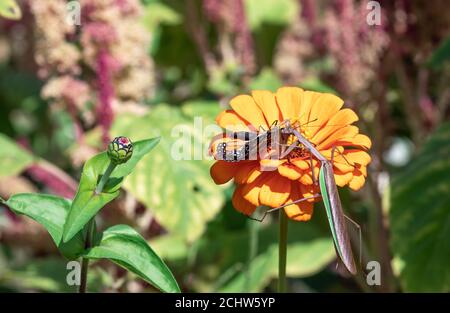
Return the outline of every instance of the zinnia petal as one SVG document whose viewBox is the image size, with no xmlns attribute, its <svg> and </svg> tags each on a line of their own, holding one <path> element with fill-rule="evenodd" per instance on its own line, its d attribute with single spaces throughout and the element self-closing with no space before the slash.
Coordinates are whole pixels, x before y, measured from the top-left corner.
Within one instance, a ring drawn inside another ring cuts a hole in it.
<svg viewBox="0 0 450 313">
<path fill-rule="evenodd" d="M 335 181 L 337 186 L 342 187 L 343 187 L 349 183 L 352 180 L 353 176 L 353 172 L 350 172 L 344 173 L 338 170 L 336 170 L 334 171 L 334 175 Z"/>
<path fill-rule="evenodd" d="M 350 147 L 359 147 L 363 149 L 370 149 L 371 145 L 371 143 L 370 139 L 366 136 L 361 134 L 358 134 L 352 137 L 342 138 L 334 142 L 334 146 L 335 145 Z"/>
<path fill-rule="evenodd" d="M 342 145 L 339 141 L 346 138 L 351 138 L 355 137 L 358 133 L 358 127 L 351 125 L 349 125 L 338 130 L 319 143 L 316 142 L 317 146 L 316 148 L 319 150 L 324 150 L 334 146 L 338 146 Z"/>
<path fill-rule="evenodd" d="M 352 190 L 357 191 L 360 189 L 361 189 L 365 182 L 365 178 L 362 172 L 357 168 L 355 168 L 355 170 L 353 173 L 352 178 L 349 183 L 349 186 Z"/>
<path fill-rule="evenodd" d="M 254 100 L 263 113 L 267 122 L 269 127 L 276 121 L 280 122 L 280 112 L 276 103 L 275 96 L 272 92 L 265 90 L 256 90 L 252 92 L 252 96 Z"/>
<path fill-rule="evenodd" d="M 291 160 L 290 162 L 300 169 L 302 170 L 306 170 L 310 169 L 311 165 L 309 160 L 299 159 L 295 159 L 297 160 Z"/>
<path fill-rule="evenodd" d="M 235 97 L 230 101 L 230 105 L 235 112 L 241 117 L 252 124 L 257 131 L 261 125 L 266 129 L 268 128 L 266 121 L 262 112 L 252 97 L 247 95 L 240 95 Z"/>
<path fill-rule="evenodd" d="M 319 126 L 324 125 L 333 117 L 338 113 L 340 109 L 343 105 L 343 100 L 336 96 L 328 93 L 324 93 L 317 99 L 311 108 L 309 119 L 311 121 L 311 125 L 307 125 L 304 127 L 313 126 Z M 320 127 L 312 127 L 310 131 L 311 136 L 314 136 L 320 129 Z M 347 125 L 345 124 L 337 124 L 340 125 Z"/>
<path fill-rule="evenodd" d="M 242 194 L 242 184 L 235 189 L 232 199 L 232 203 L 234 208 L 240 212 L 244 214 L 249 216 L 250 215 L 255 211 L 256 207 L 256 206 L 252 204 L 243 198 L 241 192 Z"/>
<path fill-rule="evenodd" d="M 341 162 L 333 162 L 333 164 L 334 168 L 338 170 L 343 173 L 353 172 L 354 168 L 354 166 Z"/>
<path fill-rule="evenodd" d="M 242 196 L 248 201 L 254 205 L 257 206 L 261 205 L 259 197 L 261 190 L 265 180 L 267 180 L 268 174 L 269 173 L 263 173 L 263 174 L 253 181 L 253 182 L 243 185 L 242 192 Z"/>
<path fill-rule="evenodd" d="M 307 127 L 312 125 L 316 125 L 314 121 L 310 120 L 310 114 L 312 106 L 313 106 L 320 97 L 321 93 L 310 91 L 304 91 L 301 95 L 301 105 L 299 117 L 300 121 L 300 125 Z"/>
<path fill-rule="evenodd" d="M 216 184 L 223 184 L 227 182 L 233 178 L 235 174 L 239 167 L 236 164 L 220 160 L 214 163 L 210 169 L 210 174 Z"/>
<path fill-rule="evenodd" d="M 327 124 L 322 128 L 315 133 L 311 140 L 314 144 L 319 144 L 328 137 L 340 129 L 344 127 L 353 123 L 359 119 L 356 114 L 353 110 L 349 109 L 342 109 L 335 114 L 329 119 Z"/>
<path fill-rule="evenodd" d="M 332 148 L 330 148 L 326 150 L 321 150 L 320 153 L 329 160 L 331 160 L 333 157 L 333 162 L 336 162 L 341 160 L 343 158 L 338 158 L 338 156 L 342 156 L 344 153 L 344 147 L 340 146 L 335 146 Z M 333 148 L 334 150 L 334 155 L 332 155 L 333 153 Z M 347 161 L 344 162 L 348 162 L 348 159 Z M 351 165 L 353 165 L 352 162 Z"/>
<path fill-rule="evenodd" d="M 259 163 L 257 162 L 248 162 L 247 164 L 240 166 L 235 175 L 235 182 L 239 184 L 250 183 L 254 181 L 261 173 L 259 169 Z"/>
<path fill-rule="evenodd" d="M 288 161 L 284 159 L 281 160 L 277 159 L 262 159 L 264 160 L 260 160 L 259 164 L 260 162 L 261 167 L 265 169 L 265 171 L 269 171 L 269 169 L 275 170 L 282 164 Z"/>
<path fill-rule="evenodd" d="M 365 178 L 366 176 L 367 178 L 367 167 L 362 165 L 358 168 Z"/>
<path fill-rule="evenodd" d="M 353 149 L 344 150 L 344 152 L 343 153 L 345 157 L 350 163 L 355 163 L 363 165 L 367 165 L 371 162 L 371 158 L 369 154 L 365 151 Z"/>
<path fill-rule="evenodd" d="M 260 203 L 274 208 L 283 205 L 286 201 L 289 196 L 291 189 L 291 182 L 290 180 L 279 175 L 271 175 L 271 177 L 266 180 L 263 184 L 259 196 Z"/>
<path fill-rule="evenodd" d="M 299 180 L 302 184 L 307 185 L 312 185 L 313 183 L 312 174 L 311 174 L 307 172 L 305 172 Z"/>
<path fill-rule="evenodd" d="M 354 145 L 363 147 L 367 149 L 370 149 L 372 145 L 372 143 L 369 137 L 363 134 L 357 134 L 352 140 L 352 144 Z"/>
<path fill-rule="evenodd" d="M 278 167 L 278 171 L 280 175 L 285 177 L 291 180 L 298 180 L 302 175 L 302 170 L 301 170 L 297 167 L 293 165 L 285 163 L 286 164 L 283 164 Z"/>
<path fill-rule="evenodd" d="M 307 221 L 311 218 L 313 211 L 313 202 L 303 201 L 293 204 L 284 207 L 285 212 L 288 217 L 297 221 Z M 291 192 L 290 196 L 285 204 L 287 204 L 303 198 L 302 194 L 299 192 L 298 185 L 292 182 Z"/>
<path fill-rule="evenodd" d="M 252 127 L 249 128 L 249 122 L 245 120 L 232 110 L 228 110 L 221 112 L 216 118 L 216 123 L 223 128 L 228 130 L 235 131 L 249 131 Z"/>
<path fill-rule="evenodd" d="M 302 201 L 302 202 L 285 207 L 285 211 L 289 218 L 290 218 L 297 221 L 308 221 L 311 219 L 313 212 L 314 204 L 310 202 L 306 201 Z"/>
<path fill-rule="evenodd" d="M 299 118 L 300 114 L 301 98 L 303 91 L 303 89 L 296 87 L 282 87 L 277 90 L 276 95 L 276 101 L 281 112 L 281 120 Z"/>
</svg>

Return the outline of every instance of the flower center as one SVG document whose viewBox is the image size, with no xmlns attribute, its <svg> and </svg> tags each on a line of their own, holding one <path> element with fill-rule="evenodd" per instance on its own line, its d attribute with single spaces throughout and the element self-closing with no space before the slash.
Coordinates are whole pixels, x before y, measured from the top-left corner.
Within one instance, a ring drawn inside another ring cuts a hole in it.
<svg viewBox="0 0 450 313">
<path fill-rule="evenodd" d="M 301 129 L 301 133 L 306 139 L 310 140 L 311 134 L 310 129 L 309 131 L 308 127 L 302 127 Z"/>
<path fill-rule="evenodd" d="M 301 158 L 306 159 L 306 158 L 310 159 L 310 152 L 303 144 L 298 142 L 296 136 L 292 134 L 287 137 L 286 141 L 286 149 L 289 149 L 289 146 L 294 145 L 297 147 L 291 151 L 285 158 L 288 160 Z M 305 138 L 305 139 L 310 140 L 311 132 L 306 128 L 301 127 L 300 132 Z"/>
</svg>

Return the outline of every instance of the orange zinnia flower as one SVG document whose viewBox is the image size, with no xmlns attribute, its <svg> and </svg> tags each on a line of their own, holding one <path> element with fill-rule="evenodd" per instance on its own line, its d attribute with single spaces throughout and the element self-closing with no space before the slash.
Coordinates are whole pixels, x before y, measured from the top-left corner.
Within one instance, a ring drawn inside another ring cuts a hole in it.
<svg viewBox="0 0 450 313">
<path fill-rule="evenodd" d="M 306 139 L 310 141 L 322 155 L 331 160 L 332 151 L 335 146 L 333 164 L 336 184 L 341 187 L 347 185 L 353 190 L 358 190 L 363 186 L 367 172 L 367 166 L 371 160 L 366 150 L 370 148 L 371 142 L 367 136 L 359 134 L 359 128 L 351 124 L 359 119 L 353 110 L 346 108 L 342 109 L 343 100 L 332 94 L 307 91 L 294 87 L 282 87 L 275 93 L 263 90 L 253 91 L 251 95 L 239 95 L 231 100 L 230 105 L 232 109 L 224 111 L 217 116 L 216 121 L 223 129 L 230 131 L 248 131 L 255 132 L 262 129 L 268 130 L 276 122 L 280 123 L 286 120 L 296 121 L 296 127 Z M 233 179 L 237 185 L 232 198 L 233 207 L 244 214 L 250 215 L 261 205 L 275 208 L 299 199 L 310 197 L 319 192 L 319 185 L 313 183 L 313 171 L 317 182 L 320 164 L 313 156 L 312 167 L 310 152 L 304 148 L 301 154 L 293 152 L 282 158 L 274 160 L 259 157 L 255 160 L 244 160 L 237 162 L 228 162 L 224 160 L 217 160 L 211 168 L 211 175 L 216 184 L 223 184 Z M 311 218 L 313 211 L 313 203 L 320 200 L 313 198 L 308 200 L 284 207 L 287 216 L 298 221 L 306 221 Z M 218 145 L 230 139 L 223 134 L 212 140 L 210 151 L 214 156 Z M 263 171 L 261 167 L 268 166 L 276 167 L 274 171 Z"/>
</svg>

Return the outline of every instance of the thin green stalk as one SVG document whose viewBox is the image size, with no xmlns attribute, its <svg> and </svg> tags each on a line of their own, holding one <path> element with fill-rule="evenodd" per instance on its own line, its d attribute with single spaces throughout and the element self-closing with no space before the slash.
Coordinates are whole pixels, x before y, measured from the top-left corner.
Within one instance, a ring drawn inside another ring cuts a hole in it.
<svg viewBox="0 0 450 313">
<path fill-rule="evenodd" d="M 104 187 L 116 165 L 111 162 L 110 162 L 105 172 L 101 178 L 95 190 L 95 192 L 96 194 L 100 194 L 103 190 Z"/>
<path fill-rule="evenodd" d="M 79 289 L 79 293 L 85 293 L 87 286 L 87 277 L 88 273 L 89 261 L 87 258 L 82 258 L 81 276 Z M 95 190 L 96 195 L 102 192 L 105 185 L 114 169 L 117 165 L 110 162 L 105 172 L 102 176 Z M 95 232 L 95 217 L 90 220 L 90 221 L 86 226 L 85 249 L 89 249 L 92 245 Z"/>
<path fill-rule="evenodd" d="M 81 278 L 80 280 L 79 293 L 84 293 L 86 292 L 87 282 L 87 278 L 89 262 L 89 259 L 85 258 L 82 258 Z M 87 231 L 85 241 L 85 249 L 89 249 L 92 245 L 93 238 L 94 234 L 95 224 L 95 218 L 92 218 L 90 222 L 88 223 L 87 227 Z"/>
<path fill-rule="evenodd" d="M 288 219 L 284 211 L 285 210 L 279 210 L 279 262 L 278 285 L 278 293 L 282 293 L 286 292 L 286 269 L 287 247 L 287 241 L 288 223 Z"/>
<path fill-rule="evenodd" d="M 86 293 L 87 281 L 87 273 L 89 264 L 89 260 L 85 258 L 82 258 L 81 278 L 79 289 L 79 293 Z"/>
<path fill-rule="evenodd" d="M 257 254 L 258 246 L 258 237 L 259 223 L 249 219 L 248 221 L 249 235 L 249 251 L 247 264 L 246 269 L 246 273 L 245 290 L 246 292 L 250 292 L 251 286 L 251 281 L 252 277 L 251 270 L 251 263 L 255 258 Z"/>
</svg>

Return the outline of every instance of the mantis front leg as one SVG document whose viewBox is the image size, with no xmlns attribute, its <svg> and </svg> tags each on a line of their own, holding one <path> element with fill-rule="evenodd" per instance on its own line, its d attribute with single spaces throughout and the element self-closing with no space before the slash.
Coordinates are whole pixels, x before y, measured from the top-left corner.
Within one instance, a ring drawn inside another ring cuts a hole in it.
<svg viewBox="0 0 450 313">
<path fill-rule="evenodd" d="M 297 140 L 292 144 L 290 145 L 280 144 L 281 147 L 288 147 L 288 148 L 280 157 L 280 159 L 284 157 L 297 148 L 298 149 L 304 149 L 302 148 L 297 146 L 299 142 L 299 140 Z M 315 168 L 313 162 L 313 157 L 311 153 L 310 152 L 309 159 L 310 163 L 310 167 L 312 175 L 313 184 L 315 185 L 319 185 L 318 184 L 315 173 Z"/>
<path fill-rule="evenodd" d="M 264 220 L 267 215 L 268 214 L 281 209 L 290 205 L 291 205 L 305 201 L 312 199 L 317 198 L 321 196 L 320 194 L 313 194 L 315 195 L 311 196 L 300 199 L 290 202 L 278 207 L 270 209 L 265 211 L 264 215 L 259 219 L 248 216 L 250 219 L 261 222 Z"/>
</svg>

